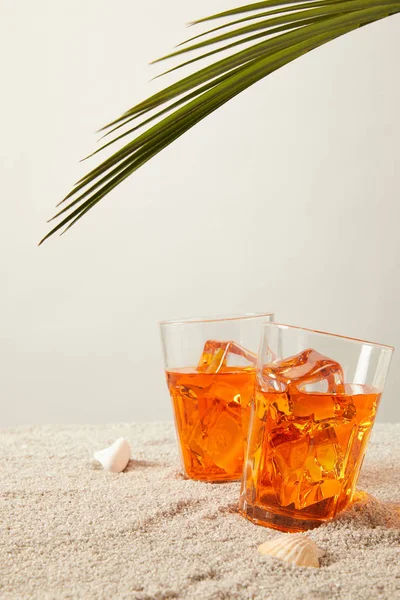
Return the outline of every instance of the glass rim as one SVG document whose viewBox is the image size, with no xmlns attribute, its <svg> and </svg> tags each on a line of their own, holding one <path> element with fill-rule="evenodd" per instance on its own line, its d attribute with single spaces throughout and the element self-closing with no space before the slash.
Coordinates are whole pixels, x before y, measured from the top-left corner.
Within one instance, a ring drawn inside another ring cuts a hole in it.
<svg viewBox="0 0 400 600">
<path fill-rule="evenodd" d="M 179 319 L 167 320 L 163 320 L 158 322 L 159 326 L 170 325 L 196 324 L 229 321 L 247 320 L 265 318 L 274 316 L 274 312 L 262 312 L 258 313 L 241 313 L 224 316 L 222 315 L 212 315 L 208 317 L 192 317 Z"/>
<path fill-rule="evenodd" d="M 272 325 L 281 328 L 291 329 L 295 329 L 306 332 L 338 338 L 349 341 L 366 344 L 387 349 L 393 351 L 395 350 L 394 346 L 389 345 L 370 341 L 334 333 L 298 326 L 275 322 L 265 321 L 262 326 L 268 326 Z"/>
</svg>

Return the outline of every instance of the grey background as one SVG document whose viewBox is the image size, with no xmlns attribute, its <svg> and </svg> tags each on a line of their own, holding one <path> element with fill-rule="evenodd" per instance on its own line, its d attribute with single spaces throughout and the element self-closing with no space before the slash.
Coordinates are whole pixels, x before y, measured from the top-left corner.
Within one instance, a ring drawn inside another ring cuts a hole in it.
<svg viewBox="0 0 400 600">
<path fill-rule="evenodd" d="M 164 54 L 188 36 L 184 22 L 231 7 L 232 0 L 149 2 L 90 0 L 1 2 L 0 39 L 2 62 L 0 253 L 0 426 L 28 423 L 72 423 L 170 419 L 171 411 L 164 379 L 157 323 L 158 319 L 232 312 L 275 311 L 278 320 L 399 346 L 399 196 L 400 16 L 396 16 L 357 31 L 307 55 L 264 80 L 203 122 L 138 172 L 61 239 L 36 247 L 56 204 L 95 162 L 80 164 L 78 160 L 96 148 L 94 131 L 168 81 L 148 81 L 164 67 L 148 67 L 148 61 Z M 378 419 L 399 422 L 400 354 L 395 355 Z"/>
</svg>

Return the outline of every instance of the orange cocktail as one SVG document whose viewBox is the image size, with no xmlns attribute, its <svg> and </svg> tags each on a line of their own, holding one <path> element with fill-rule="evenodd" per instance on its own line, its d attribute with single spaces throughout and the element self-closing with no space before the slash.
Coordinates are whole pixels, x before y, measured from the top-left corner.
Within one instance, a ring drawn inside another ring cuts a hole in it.
<svg viewBox="0 0 400 600">
<path fill-rule="evenodd" d="M 209 482 L 236 481 L 240 479 L 242 474 L 251 403 L 253 397 L 258 348 L 260 340 L 262 323 L 273 318 L 270 313 L 161 322 L 161 331 L 164 353 L 166 377 L 172 403 L 183 469 L 187 477 L 197 480 Z"/>
<path fill-rule="evenodd" d="M 266 349 L 266 361 L 260 361 L 257 373 L 249 439 L 240 500 L 240 512 L 256 523 L 291 532 L 304 530 L 329 520 L 346 507 L 352 499 L 378 406 L 392 351 L 390 347 L 365 344 L 361 354 L 356 345 L 344 348 L 328 339 L 323 349 L 331 347 L 335 355 L 346 354 L 343 364 L 310 347 L 287 358 L 278 358 L 278 351 L 285 356 L 285 342 L 288 350 L 299 346 L 295 335 L 284 331 L 279 338 L 274 329 L 284 326 L 269 324 L 264 327 L 270 332 L 270 344 Z M 323 344 L 314 331 L 309 340 L 303 332 L 301 340 Z M 382 368 L 382 377 L 377 373 L 376 368 Z"/>
<path fill-rule="evenodd" d="M 217 373 L 202 373 L 194 369 L 181 369 L 166 371 L 167 381 L 173 404 L 176 424 L 184 468 L 189 478 L 207 481 L 218 481 L 240 479 L 243 467 L 244 441 L 247 434 L 249 407 L 253 392 L 255 368 L 225 367 Z"/>
</svg>

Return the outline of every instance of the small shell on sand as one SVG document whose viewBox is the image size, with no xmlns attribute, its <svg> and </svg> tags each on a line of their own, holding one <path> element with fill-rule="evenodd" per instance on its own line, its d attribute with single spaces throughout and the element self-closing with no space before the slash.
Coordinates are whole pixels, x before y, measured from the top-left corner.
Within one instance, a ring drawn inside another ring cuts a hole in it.
<svg viewBox="0 0 400 600">
<path fill-rule="evenodd" d="M 319 558 L 323 553 L 311 539 L 301 534 L 285 534 L 281 536 L 273 539 L 262 544 L 258 547 L 258 552 L 264 555 L 268 555 L 299 566 L 319 568 Z"/>
<path fill-rule="evenodd" d="M 111 446 L 102 450 L 95 452 L 94 459 L 100 463 L 103 467 L 105 469 L 109 471 L 118 473 L 124 470 L 128 463 L 131 457 L 131 449 L 129 444 L 126 439 L 121 437 L 116 440 Z"/>
</svg>

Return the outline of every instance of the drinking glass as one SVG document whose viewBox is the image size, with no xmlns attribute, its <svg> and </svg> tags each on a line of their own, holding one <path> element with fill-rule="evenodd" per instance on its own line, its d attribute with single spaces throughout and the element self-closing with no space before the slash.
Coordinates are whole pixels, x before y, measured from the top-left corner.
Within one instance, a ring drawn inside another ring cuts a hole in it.
<svg viewBox="0 0 400 600">
<path fill-rule="evenodd" d="M 390 364 L 393 347 L 303 328 L 265 322 L 259 354 L 254 397 L 251 407 L 249 431 L 239 506 L 241 514 L 257 524 L 289 532 L 303 531 L 330 520 L 351 502 Z"/>
<path fill-rule="evenodd" d="M 248 429 L 250 404 L 253 393 L 258 350 L 261 334 L 261 326 L 264 321 L 273 319 L 272 313 L 256 313 L 235 316 L 187 319 L 176 321 L 164 321 L 160 323 L 167 382 L 172 401 L 176 428 L 180 448 L 183 470 L 188 478 L 204 481 L 215 482 L 239 480 L 243 471 L 244 445 Z"/>
</svg>

